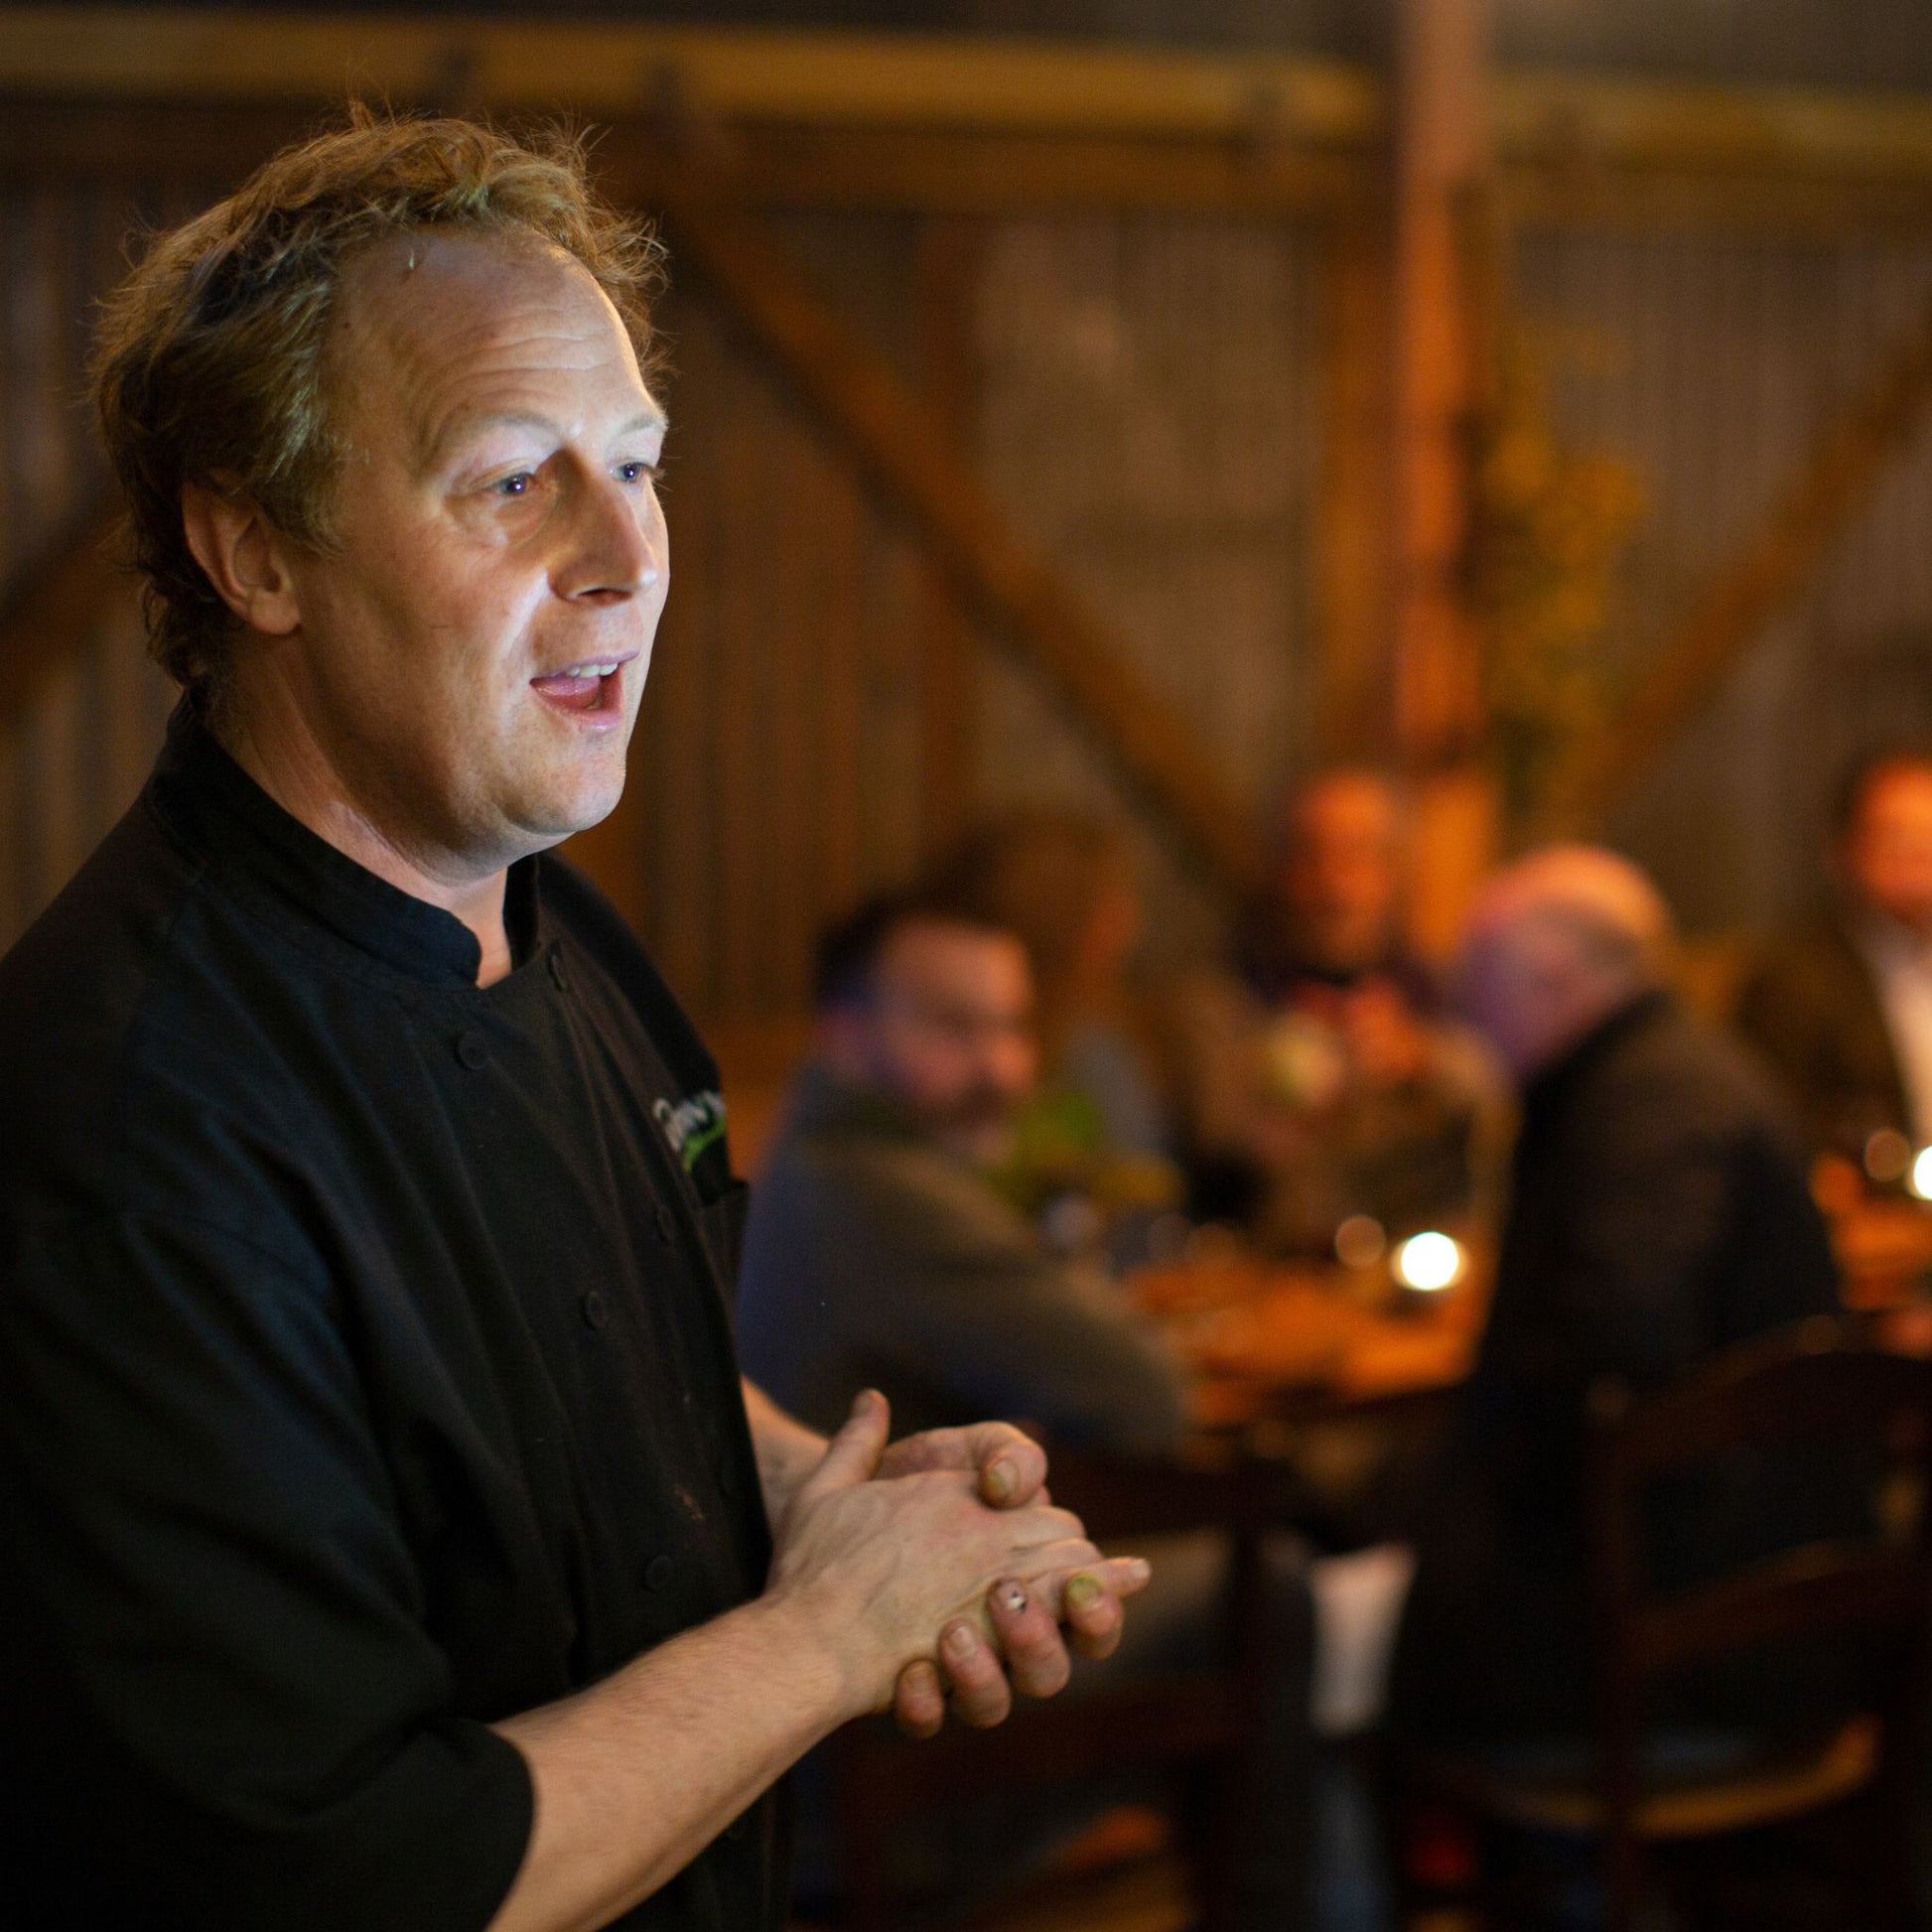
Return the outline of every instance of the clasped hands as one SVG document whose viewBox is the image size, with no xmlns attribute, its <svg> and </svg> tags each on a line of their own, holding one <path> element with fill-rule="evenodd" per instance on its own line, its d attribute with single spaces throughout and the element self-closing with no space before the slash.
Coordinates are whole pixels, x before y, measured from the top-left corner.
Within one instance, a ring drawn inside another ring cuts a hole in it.
<svg viewBox="0 0 1932 1932">
<path fill-rule="evenodd" d="M 1103 1558 L 1075 1517 L 1049 1500 L 1045 1452 L 1020 1431 L 1002 1423 L 928 1432 L 889 1444 L 890 1414 L 883 1395 L 863 1393 L 816 1468 L 801 1481 L 775 1527 L 772 1586 L 813 1602 L 816 1623 L 843 1667 L 853 1712 L 892 1708 L 907 1733 L 927 1737 L 941 1728 L 947 1705 L 968 1725 L 991 1726 L 1007 1718 L 1015 1691 L 1039 1699 L 1056 1694 L 1069 1680 L 1070 1652 L 1101 1658 L 1117 1647 L 1124 1619 L 1122 1599 L 1144 1587 L 1151 1572 L 1140 1558 Z"/>
</svg>

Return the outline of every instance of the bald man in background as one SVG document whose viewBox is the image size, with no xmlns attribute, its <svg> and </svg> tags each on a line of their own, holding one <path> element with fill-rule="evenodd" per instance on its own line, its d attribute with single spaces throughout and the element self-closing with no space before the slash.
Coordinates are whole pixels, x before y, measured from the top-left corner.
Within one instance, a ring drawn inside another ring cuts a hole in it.
<svg viewBox="0 0 1932 1932">
<path fill-rule="evenodd" d="M 1571 846 L 1538 852 L 1496 877 L 1476 904 L 1461 959 L 1459 1002 L 1521 1087 L 1523 1119 L 1489 1323 L 1429 1506 L 1396 1667 L 1392 1712 L 1399 1729 L 1459 1742 L 1581 1733 L 1589 1716 L 1582 1454 L 1587 1394 L 1606 1375 L 1646 1392 L 1675 1382 L 1725 1346 L 1836 1308 L 1836 1277 L 1825 1230 L 1807 1189 L 1803 1150 L 1794 1127 L 1744 1051 L 1691 1014 L 1667 988 L 1673 925 L 1660 896 L 1640 870 L 1605 850 Z M 1664 1585 L 1787 1542 L 1836 1502 L 1797 1484 L 1741 1481 L 1672 1495 L 1658 1530 L 1657 1580 Z M 1806 1714 L 1765 1702 L 1762 1671 L 1744 1685 L 1687 1686 L 1685 1716 L 1777 1725 Z"/>
</svg>

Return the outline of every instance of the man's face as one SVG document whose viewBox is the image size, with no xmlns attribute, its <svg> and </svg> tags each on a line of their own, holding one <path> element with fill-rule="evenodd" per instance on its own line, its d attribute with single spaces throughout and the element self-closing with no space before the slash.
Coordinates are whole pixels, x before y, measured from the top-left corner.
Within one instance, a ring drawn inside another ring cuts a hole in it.
<svg viewBox="0 0 1932 1932">
<path fill-rule="evenodd" d="M 871 1083 L 913 1113 L 936 1138 L 972 1159 L 992 1159 L 1000 1154 L 1017 1105 L 1030 1092 L 1035 1071 L 1031 974 L 1023 946 L 1008 935 L 932 920 L 909 921 L 891 936 L 875 970 L 872 995 L 850 1018 L 857 1057 Z"/>
<path fill-rule="evenodd" d="M 1315 785 L 1297 803 L 1282 884 L 1305 951 L 1312 963 L 1335 971 L 1357 971 L 1382 961 L 1394 940 L 1401 884 L 1401 831 L 1399 809 L 1387 787 L 1370 777 L 1345 775 Z"/>
<path fill-rule="evenodd" d="M 1856 818 L 1842 848 L 1843 864 L 1854 891 L 1866 904 L 1932 938 L 1932 766 L 1903 763 L 1879 770 L 1867 784 Z"/>
<path fill-rule="evenodd" d="M 1529 1079 L 1562 1053 L 1587 1019 L 1587 1003 L 1573 944 L 1539 920 L 1499 916 L 1475 919 L 1465 940 L 1455 974 L 1454 1003 L 1464 1020 L 1487 1039 L 1502 1063 L 1518 1081 Z"/>
<path fill-rule="evenodd" d="M 331 392 L 345 453 L 338 481 L 337 549 L 292 564 L 300 625 L 291 676 L 317 743 L 356 801 L 391 839 L 411 842 L 455 872 L 487 872 L 598 822 L 614 808 L 668 580 L 667 538 L 653 483 L 665 427 L 617 313 L 583 266 L 537 240 L 430 230 L 381 243 L 350 265 L 330 349 Z"/>
</svg>

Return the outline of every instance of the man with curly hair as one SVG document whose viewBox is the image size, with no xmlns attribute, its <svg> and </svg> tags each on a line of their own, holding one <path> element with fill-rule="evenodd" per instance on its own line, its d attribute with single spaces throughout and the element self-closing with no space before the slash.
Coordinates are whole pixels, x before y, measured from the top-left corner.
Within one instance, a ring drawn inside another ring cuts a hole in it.
<svg viewBox="0 0 1932 1932">
<path fill-rule="evenodd" d="M 1067 1644 L 1106 1650 L 1145 1566 L 1105 1561 L 1044 1495 L 1038 1449 L 992 1424 L 889 1443 L 885 1402 L 867 1394 L 828 1444 L 740 1383 L 726 1314 L 744 1192 L 731 1177 L 715 1066 L 631 935 L 581 876 L 542 853 L 613 809 L 667 581 L 666 531 L 653 486 L 666 422 L 649 386 L 650 239 L 594 200 L 572 147 L 518 144 L 474 124 L 355 117 L 347 128 L 276 157 L 233 197 L 155 244 L 106 312 L 97 371 L 98 418 L 128 509 L 155 652 L 185 693 L 143 797 L 0 970 L 0 1763 L 7 1922 L 102 1928 L 770 1928 L 784 1919 L 779 1774 L 841 1721 L 895 1703 L 910 1728 L 936 1728 L 944 1697 L 978 1723 L 1065 1681 Z"/>
</svg>

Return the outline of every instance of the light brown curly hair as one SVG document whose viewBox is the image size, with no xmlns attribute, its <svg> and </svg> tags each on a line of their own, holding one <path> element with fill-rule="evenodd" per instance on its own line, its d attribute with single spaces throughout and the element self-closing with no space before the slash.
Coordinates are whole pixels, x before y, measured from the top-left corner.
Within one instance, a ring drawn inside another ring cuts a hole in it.
<svg viewBox="0 0 1932 1932">
<path fill-rule="evenodd" d="M 390 116 L 351 106 L 347 125 L 276 154 L 235 193 L 184 225 L 160 235 L 102 309 L 93 367 L 95 411 L 107 457 L 125 498 L 129 559 L 141 576 L 149 648 L 160 665 L 183 686 L 218 684 L 237 625 L 187 544 L 181 498 L 191 483 L 249 500 L 294 541 L 325 552 L 334 540 L 334 484 L 343 450 L 333 425 L 326 353 L 329 321 L 349 258 L 393 234 L 434 227 L 533 234 L 577 257 L 616 306 L 648 375 L 651 369 L 649 304 L 661 283 L 661 249 L 648 227 L 601 202 L 589 184 L 583 140 L 560 130 L 518 139 L 467 119 Z"/>
</svg>

